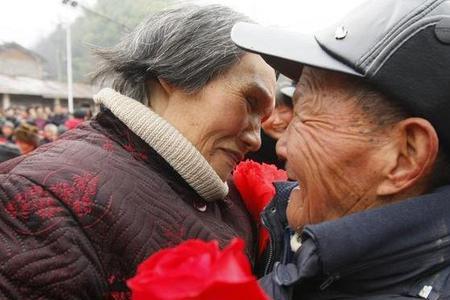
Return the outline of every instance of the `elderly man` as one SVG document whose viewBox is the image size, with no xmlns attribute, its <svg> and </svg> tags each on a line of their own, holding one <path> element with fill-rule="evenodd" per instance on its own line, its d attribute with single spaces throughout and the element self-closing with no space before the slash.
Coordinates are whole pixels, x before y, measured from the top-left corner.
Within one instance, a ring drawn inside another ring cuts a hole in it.
<svg viewBox="0 0 450 300">
<path fill-rule="evenodd" d="M 284 32 L 251 24 L 239 23 L 233 28 L 232 39 L 241 47 L 263 55 L 267 62 L 282 73 L 299 81 L 294 95 L 295 117 L 278 145 L 279 153 L 287 158 L 289 175 L 300 183 L 298 188 L 279 189 L 279 193 L 263 214 L 263 220 L 273 237 L 265 276 L 260 283 L 274 299 L 450 299 L 450 120 L 450 1 L 383 0 L 366 3 L 331 28 L 309 36 Z M 295 234 L 283 233 L 285 223 Z M 283 194 L 290 194 L 288 204 Z M 287 206 L 286 215 L 282 209 Z"/>
</svg>

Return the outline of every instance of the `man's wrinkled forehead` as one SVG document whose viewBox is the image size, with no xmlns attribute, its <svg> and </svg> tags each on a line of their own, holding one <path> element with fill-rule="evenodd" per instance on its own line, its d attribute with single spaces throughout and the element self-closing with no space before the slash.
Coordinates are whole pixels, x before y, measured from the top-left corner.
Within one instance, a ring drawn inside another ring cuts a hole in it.
<svg viewBox="0 0 450 300">
<path fill-rule="evenodd" d="M 311 84 L 313 84 L 314 78 L 314 68 L 306 66 L 305 65 L 302 69 L 301 74 L 296 85 L 296 87 L 292 98 L 294 105 L 297 103 L 300 98 L 304 96 L 305 91 L 307 91 L 311 90 Z"/>
<path fill-rule="evenodd" d="M 352 76 L 338 72 L 312 67 L 304 66 L 293 95 L 292 100 L 294 105 L 309 103 L 314 103 L 321 107 L 330 105 L 330 102 L 341 101 L 346 101 L 352 99 L 354 94 L 354 87 L 353 76 Z"/>
</svg>

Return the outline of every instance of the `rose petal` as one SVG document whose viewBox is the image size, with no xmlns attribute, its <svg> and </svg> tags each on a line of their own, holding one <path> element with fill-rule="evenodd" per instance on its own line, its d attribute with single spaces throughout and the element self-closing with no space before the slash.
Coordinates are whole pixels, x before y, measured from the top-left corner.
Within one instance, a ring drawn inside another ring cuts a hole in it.
<svg viewBox="0 0 450 300">
<path fill-rule="evenodd" d="M 253 276 L 251 272 L 251 267 L 247 257 L 243 252 L 244 246 L 244 242 L 239 239 L 233 239 L 230 244 L 230 245 L 223 249 L 220 258 L 216 262 L 212 273 L 214 277 L 214 281 L 229 282 L 239 282 L 251 280 Z"/>
<path fill-rule="evenodd" d="M 250 263 L 244 253 L 244 241 L 235 238 L 225 250 L 219 251 L 218 242 L 188 241 L 174 248 L 162 250 L 153 255 L 139 266 L 136 276 L 126 282 L 132 291 L 132 300 L 138 300 L 150 299 L 155 300 L 166 300 L 247 299 L 263 300 L 267 299 L 257 283 L 256 278 L 252 275 Z"/>
<path fill-rule="evenodd" d="M 226 284 L 217 282 L 213 284 L 203 293 L 194 299 L 188 299 L 191 300 L 231 300 L 229 299 L 238 300 L 269 300 L 269 298 L 264 292 L 258 284 L 256 280 L 252 280 L 254 281 L 232 284 Z"/>
</svg>

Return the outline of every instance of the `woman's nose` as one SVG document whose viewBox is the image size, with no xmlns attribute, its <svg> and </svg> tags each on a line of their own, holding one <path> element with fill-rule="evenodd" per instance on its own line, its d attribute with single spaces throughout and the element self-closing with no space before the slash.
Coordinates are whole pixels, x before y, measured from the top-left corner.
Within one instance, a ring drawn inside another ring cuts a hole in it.
<svg viewBox="0 0 450 300">
<path fill-rule="evenodd" d="M 259 118 L 251 118 L 253 119 L 251 122 L 250 126 L 242 133 L 241 138 L 244 144 L 247 151 L 248 152 L 252 152 L 256 151 L 260 148 L 262 143 L 261 140 L 261 135 L 260 130 L 261 126 Z"/>
</svg>

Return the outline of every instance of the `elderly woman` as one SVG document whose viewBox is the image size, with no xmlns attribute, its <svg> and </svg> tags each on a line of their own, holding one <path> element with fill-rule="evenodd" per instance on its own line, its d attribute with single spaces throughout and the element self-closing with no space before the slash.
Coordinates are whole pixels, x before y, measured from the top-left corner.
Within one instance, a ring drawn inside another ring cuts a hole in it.
<svg viewBox="0 0 450 300">
<path fill-rule="evenodd" d="M 260 147 L 260 120 L 269 116 L 274 105 L 275 73 L 259 56 L 239 50 L 230 39 L 230 31 L 234 23 L 245 17 L 225 7 L 208 6 L 203 7 L 185 7 L 156 14 L 146 20 L 115 47 L 98 51 L 103 60 L 96 77 L 112 84 L 112 89 L 104 89 L 95 96 L 95 101 L 103 106 L 103 111 L 94 119 L 68 132 L 55 142 L 42 146 L 28 156 L 5 163 L 0 166 L 1 237 L 0 242 L 0 296 L 10 299 L 80 299 L 127 298 L 125 280 L 134 274 L 139 263 L 154 252 L 189 239 L 218 240 L 222 246 L 238 235 L 246 241 L 248 255 L 252 258 L 252 228 L 246 211 L 232 186 L 226 183 L 231 170 L 247 153 Z"/>
</svg>

